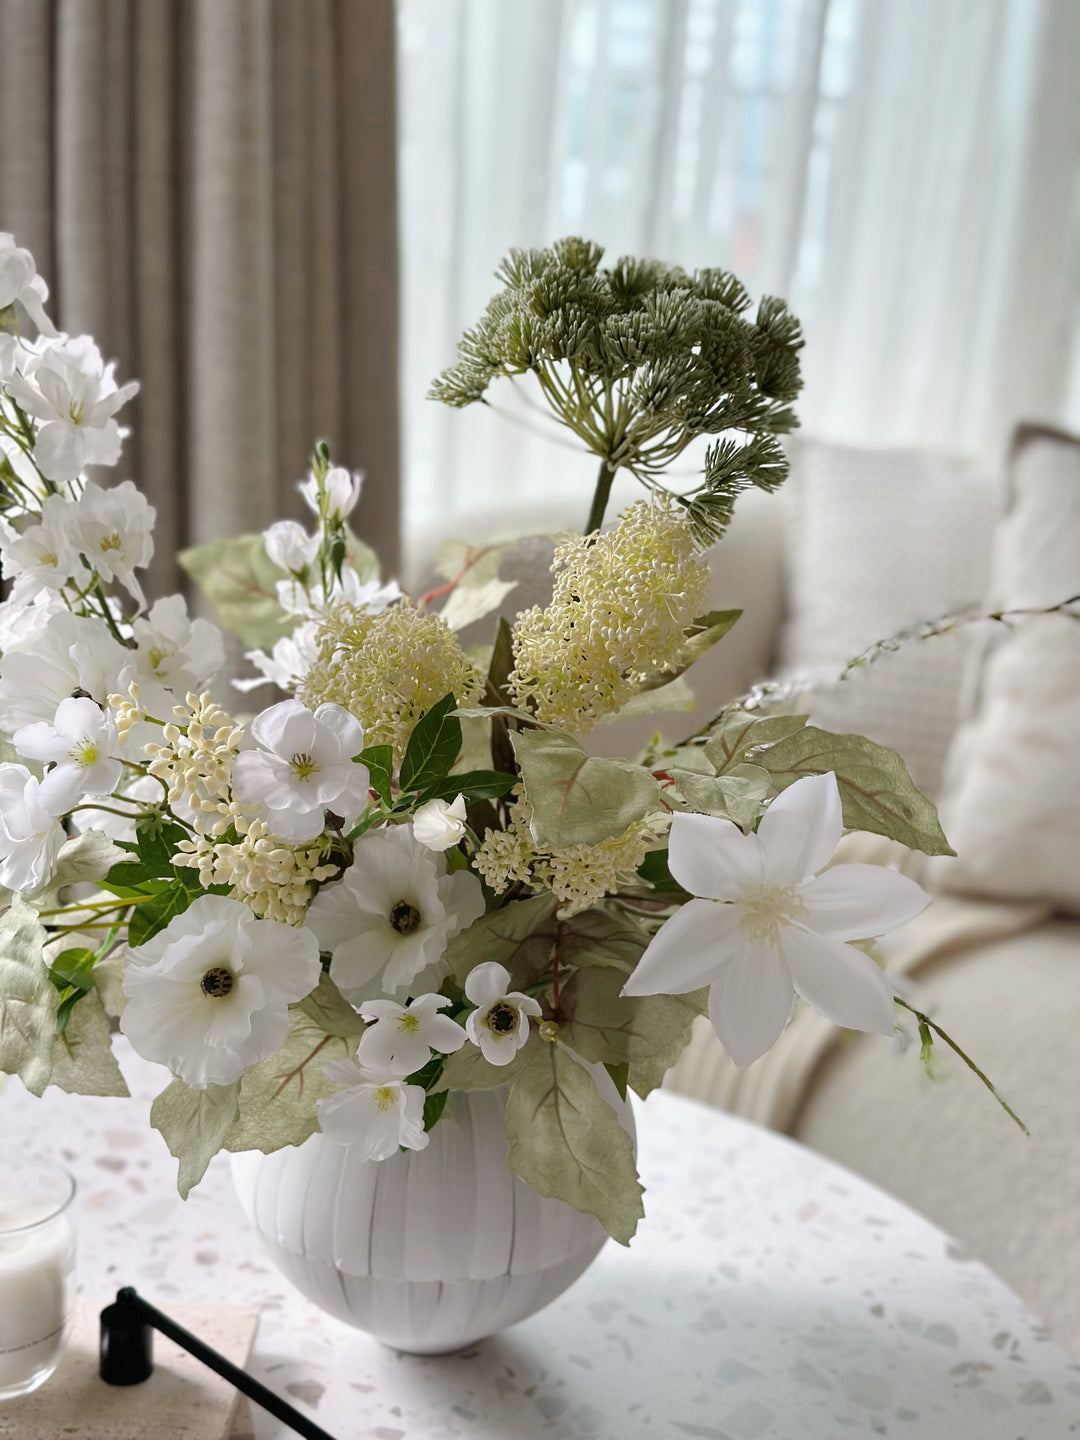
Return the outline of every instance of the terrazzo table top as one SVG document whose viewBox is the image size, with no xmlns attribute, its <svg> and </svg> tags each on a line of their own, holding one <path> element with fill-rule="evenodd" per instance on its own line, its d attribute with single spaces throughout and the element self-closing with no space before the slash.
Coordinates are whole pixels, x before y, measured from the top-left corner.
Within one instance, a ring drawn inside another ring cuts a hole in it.
<svg viewBox="0 0 1080 1440">
<path fill-rule="evenodd" d="M 147 1121 L 149 1098 L 162 1087 L 163 1073 L 118 1047 L 133 1100 L 69 1097 L 53 1090 L 37 1102 L 14 1080 L 0 1094 L 2 1140 L 63 1160 L 78 1178 L 79 1280 L 83 1292 L 99 1296 L 132 1283 L 153 1303 L 220 1302 L 261 1305 L 262 1320 L 250 1369 L 340 1440 L 824 1440 L 866 1435 L 941 1440 L 1059 1440 L 1080 1434 L 1080 1371 L 1002 1282 L 925 1220 L 849 1173 L 782 1137 L 662 1091 L 637 1108 L 647 1218 L 629 1250 L 610 1243 L 587 1274 L 549 1309 L 459 1356 L 404 1358 L 326 1315 L 295 1293 L 263 1256 L 232 1192 L 227 1161 L 219 1157 L 186 1205 L 174 1192 L 175 1163 Z M 260 1411 L 252 1412 L 256 1440 L 283 1440 L 292 1433 Z"/>
</svg>

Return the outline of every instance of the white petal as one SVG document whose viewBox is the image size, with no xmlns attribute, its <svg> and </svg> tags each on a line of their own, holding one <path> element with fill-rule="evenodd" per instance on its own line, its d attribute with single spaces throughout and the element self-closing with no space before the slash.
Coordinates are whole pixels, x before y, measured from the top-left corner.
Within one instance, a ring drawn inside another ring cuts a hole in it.
<svg viewBox="0 0 1080 1440">
<path fill-rule="evenodd" d="M 731 822 L 717 817 L 679 813 L 672 818 L 667 862 L 672 875 L 691 894 L 711 900 L 735 900 L 748 885 L 759 883 L 762 877 L 759 840 L 755 835 L 745 835 Z"/>
<path fill-rule="evenodd" d="M 891 983 L 870 957 L 848 945 L 801 928 L 787 927 L 781 933 L 781 943 L 797 993 L 825 1017 L 846 1028 L 891 1035 L 896 1025 Z"/>
<path fill-rule="evenodd" d="M 363 749 L 363 726 L 345 707 L 332 703 L 324 703 L 319 706 L 314 713 L 316 727 L 334 738 L 338 753 L 342 758 L 350 760 Z M 319 747 L 325 749 L 325 744 Z"/>
<path fill-rule="evenodd" d="M 745 943 L 738 954 L 725 966 L 711 988 L 709 998 L 709 1016 L 716 1032 L 737 1067 L 744 1068 L 754 1062 L 770 1048 L 782 1032 L 790 1016 L 794 998 L 791 976 L 783 957 L 773 948 Z"/>
<path fill-rule="evenodd" d="M 291 844 L 302 844 L 316 839 L 325 829 L 324 809 L 320 806 L 304 811 L 295 806 L 288 809 L 272 809 L 268 807 L 267 814 L 270 827 L 277 836 Z"/>
<path fill-rule="evenodd" d="M 841 940 L 863 939 L 879 935 L 906 923 L 920 913 L 930 901 L 930 896 L 913 880 L 885 866 L 869 864 L 844 864 L 827 870 L 810 882 L 803 893 L 807 924 L 819 934 Z"/>
<path fill-rule="evenodd" d="M 621 992 L 626 995 L 683 994 L 698 989 L 712 982 L 720 969 L 741 944 L 737 916 L 733 907 L 708 900 L 696 898 L 687 903 L 666 922 L 650 943 Z"/>
<path fill-rule="evenodd" d="M 467 1038 L 466 1033 L 462 1026 L 448 1016 L 434 1015 L 422 1030 L 426 1042 L 433 1049 L 445 1054 L 454 1053 L 464 1045 Z"/>
<path fill-rule="evenodd" d="M 465 988 L 466 997 L 474 1004 L 482 1007 L 487 1006 L 504 997 L 511 981 L 510 973 L 498 962 L 484 962 L 472 970 L 466 979 Z"/>
<path fill-rule="evenodd" d="M 843 835 L 841 802 L 835 775 L 831 771 L 821 775 L 808 776 L 792 784 L 772 801 L 760 823 L 758 833 L 764 856 L 765 877 L 771 882 L 783 886 L 790 886 L 821 870 L 833 855 Z"/>
</svg>

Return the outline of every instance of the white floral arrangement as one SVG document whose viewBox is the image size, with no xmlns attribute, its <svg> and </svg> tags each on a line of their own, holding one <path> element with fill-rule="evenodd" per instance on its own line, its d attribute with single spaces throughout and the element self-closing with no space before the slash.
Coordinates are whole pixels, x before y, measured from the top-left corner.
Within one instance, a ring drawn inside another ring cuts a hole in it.
<svg viewBox="0 0 1080 1440">
<path fill-rule="evenodd" d="M 775 436 L 792 427 L 801 335 L 784 305 L 767 298 L 752 320 L 734 277 L 627 260 L 603 271 L 599 249 L 577 240 L 509 257 L 498 294 L 433 393 L 453 405 L 477 402 L 493 380 L 530 374 L 559 420 L 601 459 L 587 532 L 558 538 L 551 603 L 499 621 L 492 645 L 464 650 L 456 632 L 506 603 L 497 550 L 452 545 L 443 557 L 447 583 L 417 601 L 379 578 L 376 559 L 348 527 L 362 484 L 318 446 L 300 491 L 313 520 L 213 542 L 181 556 L 259 672 L 238 689 L 274 682 L 287 695 L 243 722 L 212 688 L 226 661 L 222 632 L 175 595 L 147 605 L 137 573 L 152 559 L 154 510 L 130 480 L 109 487 L 87 476 L 121 460 L 120 411 L 138 387 L 118 384 L 91 339 L 55 333 L 32 257 L 6 234 L 0 237 L 0 551 L 8 592 L 0 607 L 0 1067 L 32 1090 L 124 1095 L 111 1018 L 139 1054 L 173 1072 L 150 1117 L 176 1157 L 185 1196 L 218 1151 L 275 1150 L 322 1132 L 372 1163 L 425 1145 L 461 1090 L 502 1089 L 510 1166 L 535 1189 L 596 1216 L 616 1240 L 629 1241 L 643 1212 L 632 1141 L 619 1118 L 620 1097 L 655 1089 L 705 1013 L 737 1066 L 750 1065 L 778 1039 L 798 998 L 843 1027 L 892 1035 L 899 1001 L 867 942 L 917 915 L 929 898 L 914 882 L 886 867 L 829 863 L 846 829 L 872 830 L 933 854 L 949 853 L 934 810 L 891 750 L 735 702 L 680 746 L 653 745 L 635 761 L 590 756 L 581 739 L 606 719 L 686 702 L 684 672 L 736 623 L 738 612 L 707 612 L 708 548 L 745 484 L 775 488 L 787 469 Z M 662 479 L 669 464 L 700 434 L 716 435 L 696 490 L 677 494 Z M 612 476 L 623 466 L 644 484 L 647 496 L 602 531 Z M 935 1023 L 913 1010 L 927 1050 Z"/>
</svg>

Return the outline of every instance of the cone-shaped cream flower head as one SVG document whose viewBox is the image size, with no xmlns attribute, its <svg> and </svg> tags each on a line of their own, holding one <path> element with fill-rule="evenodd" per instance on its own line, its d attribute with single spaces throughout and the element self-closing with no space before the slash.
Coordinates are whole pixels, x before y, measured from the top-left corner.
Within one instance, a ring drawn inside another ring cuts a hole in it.
<svg viewBox="0 0 1080 1440">
<path fill-rule="evenodd" d="M 696 552 L 691 533 L 679 509 L 669 501 L 635 503 L 612 530 L 596 535 L 566 537 L 557 548 L 553 565 L 555 579 L 552 603 L 519 614 L 514 629 L 515 668 L 510 681 L 516 703 L 530 705 L 540 719 L 578 733 L 587 733 L 604 717 L 615 713 L 642 686 L 678 668 L 684 656 L 687 627 L 707 609 L 708 565 Z"/>
</svg>

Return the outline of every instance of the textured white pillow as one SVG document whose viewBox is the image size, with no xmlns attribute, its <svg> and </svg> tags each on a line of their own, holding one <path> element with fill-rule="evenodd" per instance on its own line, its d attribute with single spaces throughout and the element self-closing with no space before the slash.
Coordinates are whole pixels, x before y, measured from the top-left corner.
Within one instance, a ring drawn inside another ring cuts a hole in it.
<svg viewBox="0 0 1080 1440">
<path fill-rule="evenodd" d="M 1000 506 L 996 485 L 964 459 L 927 451 L 859 449 L 799 438 L 792 446 L 792 474 L 783 494 L 787 514 L 790 588 L 787 622 L 781 644 L 781 668 L 785 675 L 804 675 L 816 684 L 809 703 L 815 721 L 830 730 L 859 732 L 902 753 L 917 783 L 932 796 L 939 791 L 944 758 L 959 721 L 964 658 L 972 638 L 964 631 L 919 641 L 855 672 L 842 687 L 827 688 L 839 669 L 868 646 L 923 621 L 982 602 L 989 578 L 993 528 Z"/>
<path fill-rule="evenodd" d="M 1037 900 L 1080 914 L 1080 620 L 1048 615 L 1021 621 L 982 658 L 977 713 L 958 733 L 946 767 L 946 792 L 941 805 L 944 827 L 959 857 L 940 866 L 940 882 L 950 890 L 1002 899 Z M 1080 593 L 1080 441 L 1050 431 L 1028 428 L 1014 447 L 1011 506 L 998 531 L 991 591 L 992 608 L 1048 607 Z"/>
</svg>

